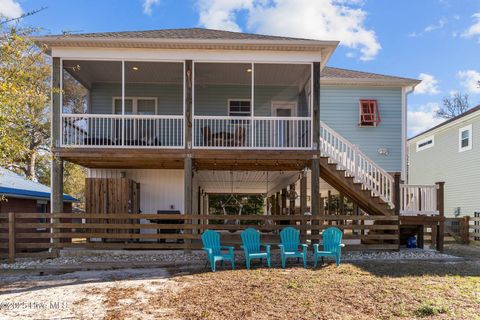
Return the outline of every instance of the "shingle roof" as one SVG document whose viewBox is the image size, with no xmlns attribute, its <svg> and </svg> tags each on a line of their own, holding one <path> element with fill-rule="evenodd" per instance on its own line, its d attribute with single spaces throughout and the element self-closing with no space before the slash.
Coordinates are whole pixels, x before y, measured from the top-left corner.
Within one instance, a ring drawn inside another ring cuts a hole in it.
<svg viewBox="0 0 480 320">
<path fill-rule="evenodd" d="M 163 29 L 157 30 L 135 31 L 111 32 L 87 33 L 79 33 L 63 35 L 52 35 L 47 37 L 57 37 L 62 36 L 67 37 L 92 38 L 121 38 L 166 39 L 205 39 L 228 40 L 292 40 L 317 41 L 310 39 L 296 38 L 277 36 L 254 34 L 210 29 L 200 28 L 184 28 L 180 29 Z"/>
<path fill-rule="evenodd" d="M 408 139 L 409 140 L 415 139 L 416 138 L 426 133 L 430 132 L 460 119 L 475 112 L 480 111 L 480 105 L 479 105 L 475 107 L 474 107 L 459 115 L 453 118 L 447 120 L 433 127 L 414 136 Z"/>
<path fill-rule="evenodd" d="M 44 185 L 40 183 L 29 180 L 9 170 L 0 167 L 0 194 L 2 195 L 14 197 L 16 196 L 22 198 L 26 197 L 38 199 L 50 199 L 50 195 L 51 191 L 50 187 Z M 64 194 L 64 200 L 66 201 L 73 202 L 78 200 L 73 197 L 69 195 Z"/>
<path fill-rule="evenodd" d="M 393 80 L 409 82 L 420 82 L 419 80 L 408 78 L 373 73 L 344 69 L 332 67 L 326 67 L 322 70 L 321 77 L 323 79 L 350 79 L 354 80 L 358 79 L 375 80 L 379 81 L 383 80 L 387 80 L 391 81 Z"/>
</svg>

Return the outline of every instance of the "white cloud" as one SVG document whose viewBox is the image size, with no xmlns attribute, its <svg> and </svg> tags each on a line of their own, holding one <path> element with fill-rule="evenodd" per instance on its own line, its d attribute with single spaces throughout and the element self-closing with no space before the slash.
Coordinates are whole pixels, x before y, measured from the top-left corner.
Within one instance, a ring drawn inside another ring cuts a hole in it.
<svg viewBox="0 0 480 320">
<path fill-rule="evenodd" d="M 200 24 L 206 27 L 234 31 L 242 31 L 238 23 L 239 13 L 244 13 L 249 31 L 266 34 L 325 40 L 339 40 L 341 45 L 360 51 L 360 60 L 371 60 L 379 53 L 381 46 L 377 38 L 375 31 L 366 27 L 365 22 L 368 13 L 359 7 L 365 2 L 361 0 L 272 0 L 268 1 L 262 0 L 199 0 L 198 5 L 200 16 Z"/>
<path fill-rule="evenodd" d="M 160 2 L 160 0 L 143 0 L 143 12 L 148 15 L 151 15 L 152 13 L 152 8 L 154 5 L 158 5 Z"/>
<path fill-rule="evenodd" d="M 254 4 L 252 0 L 200 0 L 198 4 L 200 19 L 200 24 L 208 28 L 239 32 L 241 29 L 236 20 L 236 14 L 242 10 L 251 10 Z"/>
<path fill-rule="evenodd" d="M 423 34 L 432 32 L 443 28 L 448 22 L 449 21 L 445 18 L 442 18 L 438 20 L 437 23 L 431 24 L 427 26 L 420 32 L 413 32 L 408 35 L 411 37 L 417 37 L 423 35 Z"/>
<path fill-rule="evenodd" d="M 0 0 L 0 16 L 2 16 L 8 18 L 16 18 L 20 16 L 24 13 L 23 10 L 18 2 L 14 0 Z"/>
<path fill-rule="evenodd" d="M 479 12 L 477 13 L 476 13 L 472 16 L 475 21 L 462 35 L 463 36 L 467 38 L 470 38 L 476 36 L 480 36 L 480 12 Z"/>
<path fill-rule="evenodd" d="M 440 91 L 438 87 L 438 80 L 436 80 L 434 76 L 429 74 L 424 73 L 420 73 L 419 78 L 419 79 L 423 81 L 418 85 L 416 86 L 415 90 L 415 94 L 425 94 L 434 95 L 440 93 Z"/>
<path fill-rule="evenodd" d="M 473 94 L 480 94 L 480 72 L 473 70 L 466 70 L 464 71 L 458 71 L 457 75 L 461 82 L 461 85 L 465 88 L 468 93 Z"/>
<path fill-rule="evenodd" d="M 438 103 L 431 102 L 417 108 L 417 110 L 408 111 L 407 115 L 408 131 L 408 136 L 413 136 L 437 125 L 444 121 L 444 119 L 436 118 L 435 113 L 439 108 Z"/>
</svg>

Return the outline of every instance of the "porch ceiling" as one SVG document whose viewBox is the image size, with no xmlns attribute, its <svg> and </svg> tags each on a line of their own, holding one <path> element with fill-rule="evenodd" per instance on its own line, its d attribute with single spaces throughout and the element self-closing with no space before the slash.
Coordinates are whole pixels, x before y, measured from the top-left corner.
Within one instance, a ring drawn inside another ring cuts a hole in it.
<svg viewBox="0 0 480 320">
<path fill-rule="evenodd" d="M 295 182 L 299 179 L 300 171 L 274 171 L 270 172 L 264 171 L 223 171 L 201 170 L 196 173 L 194 177 L 205 192 L 210 193 L 230 193 L 232 190 L 232 179 L 233 181 L 233 193 L 247 194 L 252 193 L 265 193 L 267 189 L 267 176 L 268 178 L 268 193 L 274 192 Z"/>
</svg>

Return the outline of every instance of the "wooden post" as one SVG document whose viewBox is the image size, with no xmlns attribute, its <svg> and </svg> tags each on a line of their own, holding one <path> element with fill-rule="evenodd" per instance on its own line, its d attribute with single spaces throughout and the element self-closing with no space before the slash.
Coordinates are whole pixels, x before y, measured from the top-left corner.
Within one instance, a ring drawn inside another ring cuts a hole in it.
<svg viewBox="0 0 480 320">
<path fill-rule="evenodd" d="M 292 194 L 294 194 L 296 187 L 295 183 L 291 184 L 290 184 L 289 188 L 290 194 L 289 192 L 290 200 L 289 198 L 290 202 L 289 204 L 290 210 L 290 215 L 294 215 L 295 214 L 296 204 L 296 200 L 294 196 L 292 198 Z"/>
<path fill-rule="evenodd" d="M 60 81 L 62 72 L 61 59 L 55 56 L 52 60 L 52 92 L 51 129 L 51 146 L 53 151 L 61 146 L 61 128 L 62 124 L 61 113 L 61 92 Z M 63 160 L 55 155 L 54 153 L 51 165 L 51 203 L 50 205 L 52 213 L 61 213 L 63 210 Z M 50 243 L 57 243 L 61 239 L 55 238 L 51 238 Z M 55 233 L 59 232 L 59 229 L 50 228 L 50 233 Z M 60 219 L 51 219 L 50 223 L 58 223 Z M 54 248 L 50 248 L 50 252 L 59 252 Z"/>
<path fill-rule="evenodd" d="M 462 243 L 468 245 L 469 243 L 470 238 L 469 235 L 469 221 L 470 217 L 468 216 L 464 216 L 460 222 L 460 229 L 462 241 Z"/>
<path fill-rule="evenodd" d="M 300 180 L 300 215 L 304 215 L 307 210 L 307 178 L 303 174 Z M 301 223 L 302 226 L 301 235 L 304 236 L 306 235 L 306 228 L 305 230 L 306 225 L 307 225 L 305 220 L 303 219 Z"/>
<path fill-rule="evenodd" d="M 287 212 L 287 188 L 283 188 L 281 194 L 281 215 L 289 214 Z"/>
<path fill-rule="evenodd" d="M 63 168 L 63 159 L 54 156 L 51 163 L 51 213 L 63 213 L 63 177 L 64 173 Z M 50 244 L 59 243 L 61 239 L 54 237 L 50 238 Z M 50 228 L 50 234 L 60 233 L 60 229 L 56 228 Z M 52 223 L 59 223 L 61 219 L 55 218 L 51 218 L 50 221 Z M 50 248 L 50 252 L 54 253 L 58 253 L 58 248 Z"/>
<path fill-rule="evenodd" d="M 312 116 L 312 125 L 313 143 L 312 150 L 320 150 L 320 143 L 319 145 L 320 139 L 320 69 L 321 67 L 320 62 L 313 62 L 313 93 Z M 320 192 L 312 193 L 313 194 L 317 194 Z"/>
<path fill-rule="evenodd" d="M 280 192 L 277 192 L 275 195 L 275 209 L 276 215 L 281 215 L 282 213 L 281 214 L 280 198 L 280 194 L 281 196 Z"/>
<path fill-rule="evenodd" d="M 312 222 L 312 226 L 319 226 L 320 204 L 320 178 L 319 161 L 318 157 L 312 160 L 311 167 L 311 206 Z M 319 233 L 318 227 L 315 229 L 312 228 L 311 235 L 318 235 Z"/>
<path fill-rule="evenodd" d="M 15 259 L 15 213 L 13 212 L 9 212 L 8 215 L 8 259 L 9 263 L 14 263 Z"/>
<path fill-rule="evenodd" d="M 190 154 L 184 160 L 184 214 L 188 215 L 192 215 L 192 159 Z M 191 248 L 191 240 L 186 238 L 185 243 L 186 244 L 185 251 L 189 252 Z M 189 229 L 184 230 L 185 234 L 191 234 L 193 230 Z M 192 220 L 186 220 L 185 223 L 190 224 Z"/>
<path fill-rule="evenodd" d="M 393 196 L 393 200 L 395 208 L 394 209 L 397 216 L 400 214 L 400 191 L 401 177 L 401 173 L 397 172 L 395 173 L 394 174 L 394 183 Z"/>
<path fill-rule="evenodd" d="M 439 212 L 440 221 L 438 224 L 437 229 L 438 227 L 437 234 L 437 250 L 441 252 L 443 252 L 444 248 L 444 236 L 445 228 L 444 205 L 444 186 L 445 182 L 436 182 L 437 188 L 437 209 Z"/>
<path fill-rule="evenodd" d="M 193 118 L 192 111 L 193 91 L 192 84 L 193 78 L 192 80 L 193 74 L 192 69 L 193 65 L 192 60 L 186 60 L 185 63 L 185 121 L 186 125 L 185 126 L 185 149 L 192 149 L 192 128 L 193 124 L 192 122 Z"/>
</svg>

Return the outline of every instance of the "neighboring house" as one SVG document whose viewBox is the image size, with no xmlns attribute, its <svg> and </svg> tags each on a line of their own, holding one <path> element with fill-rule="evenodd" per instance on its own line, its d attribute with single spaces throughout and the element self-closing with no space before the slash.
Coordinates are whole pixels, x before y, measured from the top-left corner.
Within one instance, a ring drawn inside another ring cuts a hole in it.
<svg viewBox="0 0 480 320">
<path fill-rule="evenodd" d="M 49 213 L 51 209 L 50 207 L 51 189 L 47 186 L 27 179 L 11 171 L 4 168 L 0 168 L 0 214 L 3 214 L 2 218 L 7 216 L 6 214 L 10 212 L 19 213 L 38 213 L 40 214 Z M 20 228 L 16 227 L 16 232 L 37 234 L 50 232 L 50 229 L 44 227 L 32 228 Z M 67 213 L 72 212 L 72 204 L 78 200 L 66 194 L 63 197 L 63 211 Z M 41 243 L 48 243 L 50 239 L 43 237 L 33 237 L 19 240 L 16 242 Z M 20 219 L 23 223 L 43 223 L 48 220 L 44 217 L 37 218 Z M 28 248 L 22 248 L 17 251 L 28 251 Z M 0 230 L 1 233 L 8 234 L 7 230 Z M 0 254 L 4 249 L 0 247 Z"/>
<path fill-rule="evenodd" d="M 53 67 L 52 139 L 55 158 L 52 169 L 52 187 L 58 192 L 62 187 L 62 161 L 70 161 L 88 168 L 87 212 L 130 212 L 155 213 L 159 211 L 177 210 L 182 213 L 202 214 L 208 211 L 208 195 L 222 193 L 267 194 L 273 214 L 285 214 L 287 189 L 300 191 L 300 211 L 319 215 L 324 209 L 323 199 L 328 195 L 341 193 L 369 214 L 394 215 L 394 174 L 406 176 L 406 121 L 407 97 L 419 80 L 327 67 L 327 63 L 339 42 L 289 38 L 194 28 L 164 30 L 98 33 L 35 37 L 34 41 L 52 56 Z M 137 183 L 123 186 L 129 200 L 120 208 L 112 208 L 103 199 L 116 199 L 118 192 L 102 192 L 102 183 L 111 178 L 123 178 Z M 54 198 L 52 212 L 61 212 L 61 198 Z M 308 191 L 302 191 L 302 178 L 308 176 Z M 308 209 L 301 200 L 308 193 Z"/>
<path fill-rule="evenodd" d="M 473 216 L 474 212 L 480 212 L 480 106 L 477 106 L 458 116 L 448 120 L 432 128 L 413 137 L 408 140 L 409 160 L 408 181 L 412 184 L 429 184 L 440 181 L 445 182 L 445 215 L 450 216 L 462 216 L 469 215 Z"/>
<path fill-rule="evenodd" d="M 50 202 L 51 192 L 50 187 L 44 185 L 40 183 L 29 180 L 11 171 L 4 168 L 0 168 L 0 196 L 3 200 L 0 200 L 0 213 L 16 212 L 25 213 L 46 213 L 50 212 Z M 78 201 L 78 200 L 68 195 L 64 195 L 64 212 L 72 212 L 72 203 Z"/>
</svg>

